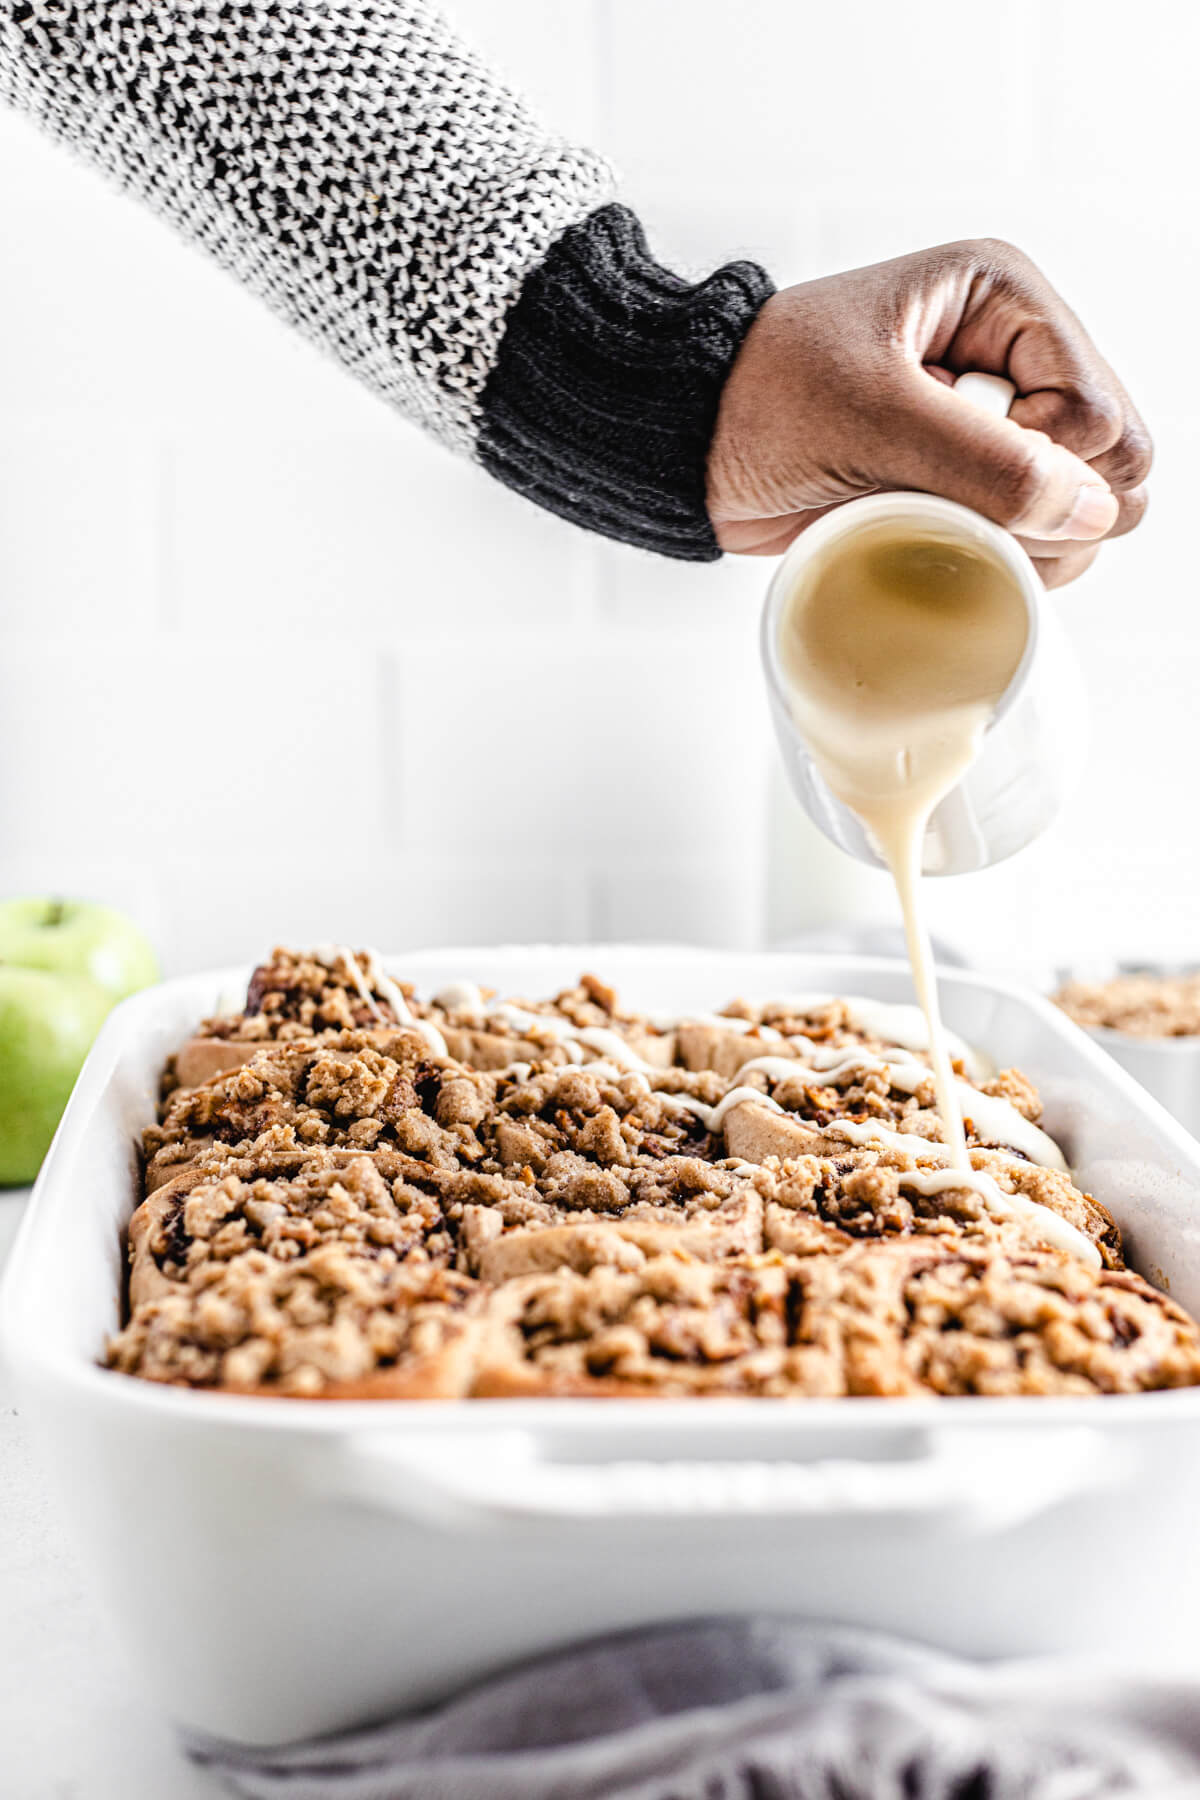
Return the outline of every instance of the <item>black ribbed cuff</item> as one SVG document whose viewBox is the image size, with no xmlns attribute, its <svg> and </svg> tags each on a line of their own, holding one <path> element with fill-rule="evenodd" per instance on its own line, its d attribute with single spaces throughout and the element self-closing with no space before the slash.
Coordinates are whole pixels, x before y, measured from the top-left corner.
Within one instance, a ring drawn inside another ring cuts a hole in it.
<svg viewBox="0 0 1200 1800">
<path fill-rule="evenodd" d="M 484 388 L 477 452 L 485 468 L 499 480 L 557 515 L 610 537 L 681 559 L 710 562 L 721 555 L 705 506 L 706 461 L 724 379 L 750 325 L 774 286 L 753 262 L 732 262 L 693 286 L 651 258 L 639 221 L 627 208 L 613 203 L 568 229 L 525 281 L 508 318 L 495 365 Z"/>
</svg>

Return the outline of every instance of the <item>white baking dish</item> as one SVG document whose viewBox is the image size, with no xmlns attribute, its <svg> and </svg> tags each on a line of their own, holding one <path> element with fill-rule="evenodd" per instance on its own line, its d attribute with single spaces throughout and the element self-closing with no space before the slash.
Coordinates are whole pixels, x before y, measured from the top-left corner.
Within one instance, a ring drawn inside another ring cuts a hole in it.
<svg viewBox="0 0 1200 1800">
<path fill-rule="evenodd" d="M 94 1362 L 119 1312 L 122 1231 L 135 1197 L 135 1134 L 150 1117 L 163 1057 L 239 977 L 223 974 L 169 983 L 118 1008 L 89 1059 L 30 1206 L 3 1288 L 3 1341 L 91 1570 L 146 1687 L 178 1722 L 226 1738 L 267 1744 L 334 1729 L 434 1697 L 504 1662 L 587 1634 L 655 1619 L 757 1609 L 873 1625 L 972 1654 L 1109 1649 L 1139 1666 L 1200 1666 L 1200 1562 L 1193 1550 L 1200 1502 L 1200 1391 L 1082 1400 L 578 1401 L 323 1403 L 249 1398 L 160 1388 L 102 1370 Z M 1134 1264 L 1200 1311 L 1200 1147 L 1054 1007 L 1005 986 L 957 971 L 942 978 L 948 1022 L 968 1039 L 1032 1073 L 1080 1177 L 1120 1218 Z M 388 959 L 425 990 L 457 975 L 528 993 L 547 993 L 593 966 L 641 1007 L 673 1009 L 810 989 L 907 998 L 908 971 L 889 960 L 570 947 L 433 953 Z"/>
</svg>

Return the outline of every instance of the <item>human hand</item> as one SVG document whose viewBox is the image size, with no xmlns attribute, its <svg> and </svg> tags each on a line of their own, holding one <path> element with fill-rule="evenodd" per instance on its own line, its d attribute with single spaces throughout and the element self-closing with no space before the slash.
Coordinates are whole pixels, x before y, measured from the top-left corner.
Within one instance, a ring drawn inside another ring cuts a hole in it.
<svg viewBox="0 0 1200 1800">
<path fill-rule="evenodd" d="M 1128 395 L 1063 300 L 1022 252 L 997 239 L 962 241 L 791 287 L 772 296 L 757 315 L 726 380 L 708 460 L 707 506 L 721 548 L 746 554 L 777 554 L 814 519 L 847 500 L 880 489 L 916 489 L 961 501 L 1012 530 L 1029 552 L 1048 588 L 1071 581 L 1092 563 L 1101 540 L 1133 530 L 1145 511 L 1152 442 Z M 969 369 L 1005 375 L 1018 389 L 1008 419 L 997 419 L 952 392 L 952 380 Z"/>
</svg>

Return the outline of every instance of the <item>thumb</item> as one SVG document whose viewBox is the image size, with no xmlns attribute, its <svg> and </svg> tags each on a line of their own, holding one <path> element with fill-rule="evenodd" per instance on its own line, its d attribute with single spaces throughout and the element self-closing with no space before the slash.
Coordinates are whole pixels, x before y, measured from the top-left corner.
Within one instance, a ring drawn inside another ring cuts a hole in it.
<svg viewBox="0 0 1200 1800">
<path fill-rule="evenodd" d="M 1029 538 L 1089 540 L 1104 536 L 1117 519 L 1118 501 L 1104 481 L 1081 459 L 1039 431 L 1027 429 L 1006 418 L 998 418 L 919 368 L 907 372 L 887 412 L 888 443 L 878 481 L 934 493 L 968 505 L 998 523 Z"/>
</svg>

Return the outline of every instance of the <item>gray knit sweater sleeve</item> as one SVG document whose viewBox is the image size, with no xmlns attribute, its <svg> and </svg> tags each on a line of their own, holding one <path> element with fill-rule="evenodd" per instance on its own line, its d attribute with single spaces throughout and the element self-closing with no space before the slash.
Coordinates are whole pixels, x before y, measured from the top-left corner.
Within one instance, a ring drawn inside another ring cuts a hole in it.
<svg viewBox="0 0 1200 1800">
<path fill-rule="evenodd" d="M 722 379 L 770 284 L 754 265 L 734 264 L 695 287 L 653 264 L 633 217 L 610 202 L 612 180 L 602 159 L 549 133 L 424 0 L 0 0 L 0 92 L 139 195 L 402 412 L 521 492 L 584 525 L 672 554 L 704 559 L 717 553 L 703 505 L 703 466 Z"/>
</svg>

